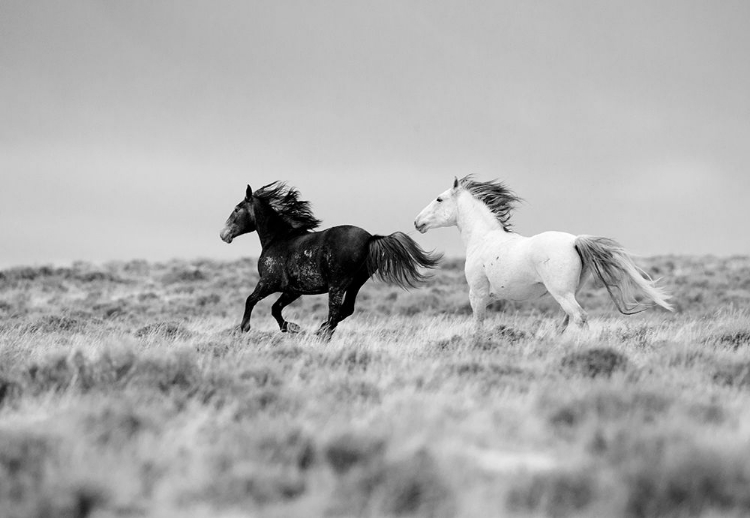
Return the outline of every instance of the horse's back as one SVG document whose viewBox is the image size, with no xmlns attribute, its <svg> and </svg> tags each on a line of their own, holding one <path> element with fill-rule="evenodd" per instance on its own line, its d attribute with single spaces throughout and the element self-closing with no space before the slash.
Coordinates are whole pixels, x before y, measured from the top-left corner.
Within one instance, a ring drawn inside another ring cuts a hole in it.
<svg viewBox="0 0 750 518">
<path fill-rule="evenodd" d="M 540 260 L 546 260 L 551 256 L 571 253 L 576 254 L 574 247 L 576 236 L 564 232 L 548 231 L 528 237 L 517 234 L 510 234 L 498 231 L 497 235 L 488 234 L 482 243 L 480 248 L 467 255 L 477 255 L 483 262 L 496 258 L 507 266 L 511 264 L 519 266 Z"/>
<path fill-rule="evenodd" d="M 529 252 L 535 255 L 543 254 L 544 255 L 554 255 L 575 253 L 575 241 L 577 236 L 569 233 L 557 231 L 547 231 L 535 235 L 528 238 Z"/>
<path fill-rule="evenodd" d="M 365 264 L 369 251 L 369 244 L 373 237 L 370 233 L 359 227 L 348 225 L 334 226 L 321 232 L 322 245 L 326 259 L 325 264 L 326 270 L 333 271 L 342 269 L 347 271 L 354 270 Z"/>
<path fill-rule="evenodd" d="M 288 240 L 286 246 L 293 248 L 335 248 L 342 251 L 364 248 L 371 239 L 372 235 L 360 227 L 349 225 L 333 226 L 325 230 L 305 233 Z"/>
<path fill-rule="evenodd" d="M 372 236 L 369 232 L 359 227 L 351 225 L 341 225 L 337 226 L 331 227 L 321 232 L 326 234 L 329 240 L 330 239 L 342 240 L 347 239 L 357 242 L 368 242 Z"/>
<path fill-rule="evenodd" d="M 323 232 L 325 235 L 325 243 L 342 252 L 350 254 L 364 250 L 366 251 L 368 244 L 373 236 L 362 228 L 350 225 L 343 225 L 330 228 Z"/>
</svg>

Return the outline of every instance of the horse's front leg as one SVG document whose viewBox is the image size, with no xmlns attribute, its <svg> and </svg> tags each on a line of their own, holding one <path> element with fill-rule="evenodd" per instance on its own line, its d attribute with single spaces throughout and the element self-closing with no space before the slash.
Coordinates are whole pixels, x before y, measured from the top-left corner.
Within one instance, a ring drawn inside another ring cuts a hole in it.
<svg viewBox="0 0 750 518">
<path fill-rule="evenodd" d="M 343 304 L 345 293 L 345 289 L 340 289 L 336 288 L 329 291 L 329 313 L 328 318 L 320 327 L 316 334 L 323 339 L 328 340 L 330 339 L 338 324 L 344 317 Z"/>
<path fill-rule="evenodd" d="M 261 280 L 256 286 L 254 290 L 246 301 L 243 317 L 240 327 L 242 332 L 246 332 L 250 330 L 250 320 L 253 309 L 258 302 L 276 291 L 273 287 Z"/>
<path fill-rule="evenodd" d="M 487 306 L 490 300 L 490 284 L 482 261 L 475 252 L 471 257 L 467 251 L 467 259 L 465 267 L 465 275 L 469 288 L 469 299 L 473 315 L 473 328 L 476 340 L 481 337 Z"/>
<path fill-rule="evenodd" d="M 478 337 L 483 331 L 483 326 L 490 298 L 488 289 L 471 287 L 469 295 L 470 304 L 472 308 L 473 316 L 473 328 Z"/>
<path fill-rule="evenodd" d="M 300 333 L 300 327 L 295 323 L 287 321 L 283 318 L 282 313 L 283 308 L 287 306 L 299 298 L 300 294 L 289 292 L 284 292 L 278 300 L 272 305 L 272 315 L 276 320 L 282 332 L 296 333 Z"/>
<path fill-rule="evenodd" d="M 469 299 L 473 315 L 473 327 L 477 338 L 479 338 L 483 329 L 483 324 L 490 299 L 490 282 L 480 263 L 469 263 L 467 260 L 466 273 L 466 277 L 470 290 L 469 295 Z"/>
</svg>

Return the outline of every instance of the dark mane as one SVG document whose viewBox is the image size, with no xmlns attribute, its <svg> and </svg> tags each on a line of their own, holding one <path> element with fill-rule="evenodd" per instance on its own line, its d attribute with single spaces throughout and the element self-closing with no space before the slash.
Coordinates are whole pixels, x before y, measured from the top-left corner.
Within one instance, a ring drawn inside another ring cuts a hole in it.
<svg viewBox="0 0 750 518">
<path fill-rule="evenodd" d="M 459 185 L 465 189 L 478 200 L 484 203 L 501 224 L 507 232 L 512 228 L 509 222 L 512 211 L 515 206 L 523 200 L 514 193 L 500 181 L 479 182 L 473 180 L 473 175 L 468 175 L 459 181 Z"/>
<path fill-rule="evenodd" d="M 253 193 L 253 196 L 264 201 L 290 226 L 297 231 L 309 231 L 318 227 L 322 222 L 314 217 L 309 202 L 305 201 L 299 200 L 299 191 L 282 182 L 277 181 L 262 187 Z"/>
</svg>

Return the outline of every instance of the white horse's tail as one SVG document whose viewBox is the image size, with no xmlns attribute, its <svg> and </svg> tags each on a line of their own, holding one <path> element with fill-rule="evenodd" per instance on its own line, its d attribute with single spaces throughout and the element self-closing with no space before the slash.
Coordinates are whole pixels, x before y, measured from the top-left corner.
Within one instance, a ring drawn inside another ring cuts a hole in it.
<svg viewBox="0 0 750 518">
<path fill-rule="evenodd" d="M 668 310 L 673 311 L 672 305 L 667 302 L 671 297 L 664 289 L 656 286 L 656 282 L 649 275 L 636 265 L 621 245 L 612 239 L 584 235 L 576 237 L 575 247 L 582 261 L 584 269 L 590 268 L 596 276 L 603 284 L 620 312 L 627 315 L 633 314 L 643 311 L 653 304 L 641 302 L 635 297 L 639 295 Z"/>
</svg>

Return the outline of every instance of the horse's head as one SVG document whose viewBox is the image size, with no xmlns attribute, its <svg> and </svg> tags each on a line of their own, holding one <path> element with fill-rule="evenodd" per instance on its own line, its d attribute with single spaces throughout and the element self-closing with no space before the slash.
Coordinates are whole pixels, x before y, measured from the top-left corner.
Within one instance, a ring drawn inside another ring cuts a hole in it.
<svg viewBox="0 0 750 518">
<path fill-rule="evenodd" d="M 234 238 L 240 235 L 251 232 L 256 231 L 256 222 L 254 212 L 254 208 L 253 193 L 251 188 L 248 184 L 245 197 L 233 210 L 220 233 L 221 239 L 227 243 L 231 243 Z"/>
<path fill-rule="evenodd" d="M 424 233 L 428 230 L 434 228 L 447 227 L 456 225 L 457 221 L 457 197 L 459 189 L 459 180 L 456 178 L 452 187 L 441 194 L 421 211 L 416 218 L 414 222 L 415 227 L 419 232 Z"/>
</svg>

